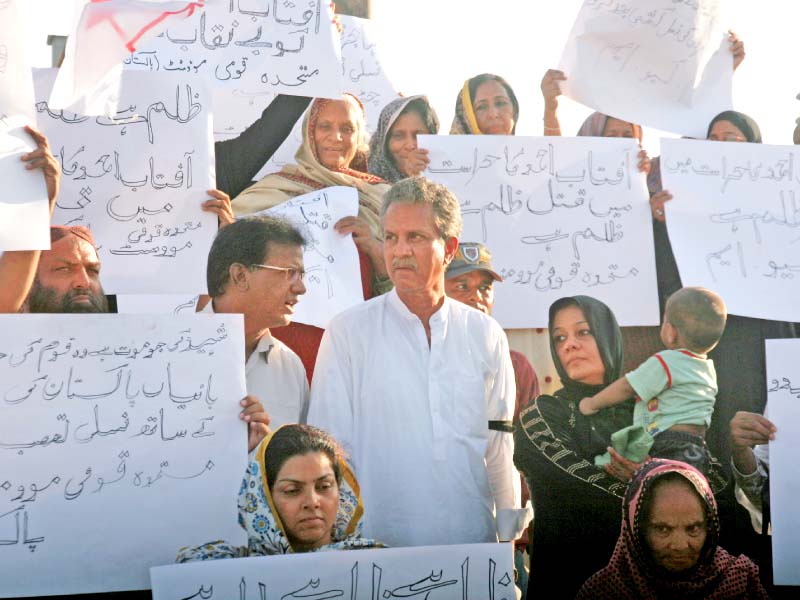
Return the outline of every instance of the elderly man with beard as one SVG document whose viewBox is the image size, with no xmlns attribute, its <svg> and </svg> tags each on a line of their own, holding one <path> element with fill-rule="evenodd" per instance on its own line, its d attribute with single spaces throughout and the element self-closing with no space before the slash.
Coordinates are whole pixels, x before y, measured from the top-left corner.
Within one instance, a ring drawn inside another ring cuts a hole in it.
<svg viewBox="0 0 800 600">
<path fill-rule="evenodd" d="M 50 227 L 51 249 L 46 251 L 6 251 L 0 258 L 0 313 L 13 313 L 21 311 L 37 313 L 61 313 L 108 312 L 108 303 L 99 280 L 100 265 L 91 231 L 84 227 Z M 36 144 L 37 148 L 21 157 L 27 170 L 42 169 L 52 216 L 60 185 L 61 168 L 50 149 L 48 140 L 42 133 L 31 127 L 25 128 Z"/>
<path fill-rule="evenodd" d="M 496 513 L 512 514 L 519 501 L 519 478 L 512 463 L 513 439 L 509 432 L 514 408 L 515 386 L 507 338 L 495 320 L 445 296 L 445 269 L 456 253 L 462 223 L 458 201 L 448 189 L 418 176 L 397 182 L 385 195 L 382 212 L 384 260 L 395 290 L 340 313 L 331 322 L 323 337 L 314 376 L 308 421 L 332 433 L 348 452 L 368 510 L 365 515 L 364 534 L 393 546 L 475 543 L 497 541 Z M 520 531 L 501 531 L 501 539 L 514 539 Z"/>
<path fill-rule="evenodd" d="M 109 313 L 108 301 L 103 291 L 100 281 L 100 263 L 92 233 L 88 228 L 81 226 L 62 227 L 54 226 L 50 228 L 51 250 L 42 252 L 34 281 L 26 302 L 27 313 Z"/>
</svg>

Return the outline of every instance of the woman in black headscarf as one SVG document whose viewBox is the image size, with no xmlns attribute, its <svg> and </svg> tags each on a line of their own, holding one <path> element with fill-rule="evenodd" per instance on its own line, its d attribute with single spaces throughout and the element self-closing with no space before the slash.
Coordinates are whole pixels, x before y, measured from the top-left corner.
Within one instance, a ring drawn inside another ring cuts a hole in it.
<svg viewBox="0 0 800 600">
<path fill-rule="evenodd" d="M 573 598 L 585 579 L 604 566 L 615 544 L 619 531 L 619 513 L 627 482 L 638 465 L 622 459 L 609 448 L 611 434 L 631 422 L 633 406 L 632 401 L 589 417 L 581 414 L 577 406 L 582 398 L 597 393 L 622 374 L 623 347 L 621 333 L 614 315 L 606 305 L 592 297 L 577 296 L 560 299 L 551 305 L 549 315 L 549 333 L 553 360 L 564 387 L 553 394 L 540 396 L 521 412 L 515 435 L 514 463 L 525 476 L 532 496 L 535 513 L 528 598 Z M 593 456 L 608 449 L 616 459 L 605 470 L 594 465 Z"/>
</svg>

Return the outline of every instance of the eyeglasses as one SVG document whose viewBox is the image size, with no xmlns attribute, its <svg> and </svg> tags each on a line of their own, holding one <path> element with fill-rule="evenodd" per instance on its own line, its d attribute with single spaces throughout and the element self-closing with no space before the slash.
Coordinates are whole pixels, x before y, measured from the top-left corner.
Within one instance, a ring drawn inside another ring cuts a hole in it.
<svg viewBox="0 0 800 600">
<path fill-rule="evenodd" d="M 280 267 L 269 265 L 257 264 L 250 265 L 250 269 L 258 268 L 284 272 L 287 281 L 303 281 L 306 275 L 304 270 L 291 267 Z"/>
<path fill-rule="evenodd" d="M 742 137 L 735 134 L 725 134 L 721 136 L 716 136 L 718 135 L 714 134 L 707 139 L 710 141 L 714 141 L 737 142 L 744 142 L 747 140 Z"/>
</svg>

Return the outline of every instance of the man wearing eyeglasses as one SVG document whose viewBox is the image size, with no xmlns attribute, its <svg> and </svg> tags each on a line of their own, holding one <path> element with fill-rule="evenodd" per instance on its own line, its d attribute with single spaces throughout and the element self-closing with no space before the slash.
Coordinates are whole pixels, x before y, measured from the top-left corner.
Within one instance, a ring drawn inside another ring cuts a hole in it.
<svg viewBox="0 0 800 600">
<path fill-rule="evenodd" d="M 291 349 L 270 335 L 270 328 L 288 325 L 300 296 L 305 293 L 303 255 L 304 238 L 296 228 L 286 221 L 270 217 L 251 217 L 235 221 L 219 231 L 209 252 L 207 268 L 207 283 L 211 301 L 201 312 L 226 313 L 241 313 L 244 318 L 247 393 L 261 399 L 270 417 L 270 425 L 275 428 L 288 423 L 305 422 L 308 408 L 309 389 L 305 370 L 300 359 Z"/>
</svg>

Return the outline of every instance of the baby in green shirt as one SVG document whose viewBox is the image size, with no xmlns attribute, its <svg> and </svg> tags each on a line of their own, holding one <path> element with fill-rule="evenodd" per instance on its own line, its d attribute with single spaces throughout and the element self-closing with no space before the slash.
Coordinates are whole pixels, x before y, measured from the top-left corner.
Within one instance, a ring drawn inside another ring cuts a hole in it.
<svg viewBox="0 0 800 600">
<path fill-rule="evenodd" d="M 667 349 L 652 356 L 638 368 L 619 379 L 594 396 L 585 398 L 580 403 L 580 411 L 588 416 L 636 396 L 632 425 L 612 435 L 612 446 L 630 460 L 640 462 L 648 455 L 687 462 L 708 476 L 711 458 L 705 443 L 705 432 L 710 423 L 717 391 L 716 375 L 713 362 L 705 355 L 716 346 L 724 331 L 727 315 L 725 304 L 719 295 L 702 287 L 686 287 L 676 292 L 668 298 L 660 337 Z M 611 460 L 608 453 L 595 457 L 595 464 L 602 465 Z"/>
</svg>

